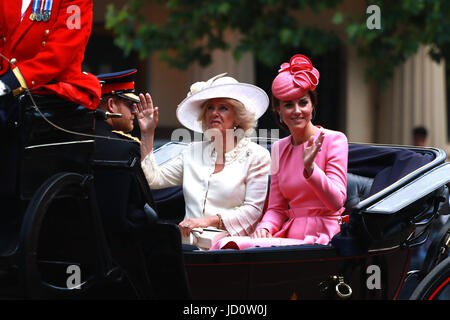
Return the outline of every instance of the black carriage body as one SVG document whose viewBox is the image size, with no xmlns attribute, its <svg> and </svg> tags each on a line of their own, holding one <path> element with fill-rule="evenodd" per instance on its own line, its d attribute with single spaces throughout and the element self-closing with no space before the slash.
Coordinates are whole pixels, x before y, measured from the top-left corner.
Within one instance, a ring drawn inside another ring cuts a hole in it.
<svg viewBox="0 0 450 320">
<path fill-rule="evenodd" d="M 33 102 L 29 95 L 23 95 L 18 99 L 23 111 L 23 115 L 20 124 L 23 137 L 23 151 L 20 175 L 19 190 L 22 200 L 30 200 L 34 193 L 40 185 L 51 176 L 60 172 L 71 172 L 83 174 L 92 172 L 90 164 L 92 155 L 94 151 L 94 141 L 91 135 L 94 133 L 95 120 L 92 111 L 81 106 L 54 96 L 45 96 L 33 95 Z M 35 102 L 40 112 L 33 107 Z M 46 119 L 52 122 L 56 127 L 49 123 Z M 70 130 L 70 133 L 63 130 Z"/>
<path fill-rule="evenodd" d="M 19 96 L 16 105 L 18 112 L 17 121 L 8 128 L 0 139 L 2 144 L 9 145 L 14 151 L 10 154 L 4 154 L 5 158 L 12 158 L 3 163 L 11 166 L 8 171 L 2 170 L 6 176 L 2 182 L 7 188 L 0 188 L 0 199 L 2 203 L 2 219 L 15 219 L 19 216 L 23 215 L 31 198 L 39 187 L 54 174 L 62 172 L 73 172 L 85 174 L 90 172 L 90 160 L 94 147 L 93 139 L 86 136 L 93 133 L 94 121 L 92 111 L 71 102 L 66 101 L 54 96 L 32 95 L 24 94 Z M 57 126 L 82 134 L 80 135 L 66 133 L 45 121 L 44 117 Z M 34 107 L 35 102 L 39 109 Z"/>
<path fill-rule="evenodd" d="M 184 258 L 193 299 L 280 299 L 284 300 L 323 299 L 342 299 L 336 293 L 337 278 L 342 277 L 345 284 L 349 285 L 352 291 L 351 299 L 395 299 L 399 293 L 407 271 L 409 256 L 409 250 L 400 248 L 392 250 L 347 257 L 340 256 L 335 249 L 329 246 L 313 245 L 305 245 L 282 248 L 260 248 L 231 252 L 185 253 Z M 213 279 L 210 283 L 203 279 Z"/>
<path fill-rule="evenodd" d="M 335 290 L 340 279 L 352 289 L 351 299 L 396 299 L 406 278 L 411 254 L 411 248 L 423 244 L 427 238 L 427 231 L 419 235 L 415 233 L 417 225 L 429 226 L 438 214 L 439 209 L 448 201 L 448 191 L 445 186 L 448 182 L 448 177 L 441 181 L 429 183 L 433 176 L 427 178 L 427 174 L 434 170 L 437 175 L 446 175 L 441 167 L 447 155 L 439 149 L 422 149 L 411 147 L 350 144 L 349 153 L 349 192 L 344 215 L 350 215 L 349 223 L 343 225 L 340 233 L 334 237 L 330 246 L 310 245 L 234 250 L 230 249 L 210 251 L 184 250 L 183 255 L 189 286 L 193 299 L 346 299 Z M 164 207 L 165 211 L 158 211 L 162 219 L 182 219 L 184 214 L 180 207 L 184 205 L 181 188 L 172 188 L 163 190 L 153 190 L 158 207 Z M 162 164 L 178 154 L 186 146 L 180 143 L 170 143 L 155 152 L 157 162 Z M 263 145 L 267 145 L 270 151 L 270 141 L 262 141 Z M 388 210 L 384 205 L 385 200 L 396 205 L 388 204 Z M 417 187 L 421 192 L 412 192 Z"/>
<path fill-rule="evenodd" d="M 41 298 L 56 297 L 58 292 L 65 295 L 68 290 L 66 283 L 68 266 L 83 266 L 83 281 L 105 274 L 110 267 L 108 263 L 108 250 L 105 244 L 92 184 L 92 172 L 91 159 L 95 147 L 93 138 L 95 119 L 92 110 L 50 95 L 39 95 L 27 93 L 18 97 L 17 106 L 20 115 L 12 128 L 7 130 L 15 136 L 2 137 L 2 139 L 13 139 L 19 151 L 15 156 L 18 165 L 11 168 L 14 185 L 7 193 L 0 193 L 2 204 L 0 223 L 0 297 L 13 298 Z M 77 291 L 72 291 L 76 296 Z"/>
</svg>

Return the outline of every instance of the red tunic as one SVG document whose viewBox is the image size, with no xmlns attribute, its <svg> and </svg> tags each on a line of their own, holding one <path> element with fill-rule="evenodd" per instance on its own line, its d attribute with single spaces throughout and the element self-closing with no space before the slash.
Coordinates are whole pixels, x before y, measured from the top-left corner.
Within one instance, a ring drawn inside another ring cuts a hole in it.
<svg viewBox="0 0 450 320">
<path fill-rule="evenodd" d="M 31 21 L 29 17 L 32 12 L 33 2 L 28 8 L 21 23 L 21 1 L 0 1 L 0 52 L 9 59 L 15 61 L 15 65 L 20 71 L 29 89 L 43 88 L 66 99 L 92 109 L 97 108 L 101 94 L 101 88 L 98 80 L 94 75 L 82 72 L 81 67 L 84 57 L 85 48 L 88 42 L 91 33 L 93 14 L 93 0 L 54 0 L 50 19 L 46 22 Z M 8 62 L 0 58 L 0 76 L 7 72 L 9 68 Z M 76 12 L 80 12 L 78 21 Z"/>
</svg>

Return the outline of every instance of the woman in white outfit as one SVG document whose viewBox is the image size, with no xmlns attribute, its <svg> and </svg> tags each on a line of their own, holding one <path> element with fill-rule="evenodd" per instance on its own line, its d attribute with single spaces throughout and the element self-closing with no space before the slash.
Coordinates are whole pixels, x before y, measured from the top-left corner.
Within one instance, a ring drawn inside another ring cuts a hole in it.
<svg viewBox="0 0 450 320">
<path fill-rule="evenodd" d="M 240 83 L 236 79 L 221 74 L 207 81 L 194 83 L 187 96 L 177 107 L 177 118 L 187 128 L 197 132 L 202 132 L 208 140 L 191 143 L 179 156 L 159 167 L 156 163 L 152 152 L 155 129 L 158 121 L 158 108 L 153 106 L 150 94 L 140 95 L 141 102 L 137 107 L 137 117 L 141 132 L 141 166 L 151 188 L 156 189 L 182 185 L 186 206 L 185 218 L 178 224 L 183 237 L 188 237 L 193 228 L 214 227 L 225 230 L 231 235 L 248 235 L 252 233 L 261 216 L 267 192 L 270 163 L 270 155 L 267 149 L 251 141 L 246 135 L 253 131 L 257 120 L 267 109 L 269 102 L 267 94 L 260 88 L 250 84 Z"/>
</svg>

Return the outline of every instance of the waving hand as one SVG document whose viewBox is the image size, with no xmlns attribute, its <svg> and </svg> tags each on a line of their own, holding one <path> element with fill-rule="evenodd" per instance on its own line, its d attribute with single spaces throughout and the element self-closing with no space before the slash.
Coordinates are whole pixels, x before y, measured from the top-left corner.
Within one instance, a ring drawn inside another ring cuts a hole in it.
<svg viewBox="0 0 450 320">
<path fill-rule="evenodd" d="M 313 135 L 309 138 L 306 146 L 304 150 L 303 155 L 304 167 L 306 172 L 306 176 L 308 177 L 312 174 L 314 167 L 314 160 L 317 154 L 321 149 L 325 134 L 322 130 L 319 135 L 315 141 Z"/>
</svg>

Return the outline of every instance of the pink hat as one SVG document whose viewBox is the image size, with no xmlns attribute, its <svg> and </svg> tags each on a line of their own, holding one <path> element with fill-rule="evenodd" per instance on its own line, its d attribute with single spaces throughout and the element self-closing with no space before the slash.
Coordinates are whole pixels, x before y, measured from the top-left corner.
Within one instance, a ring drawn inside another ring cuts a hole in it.
<svg viewBox="0 0 450 320">
<path fill-rule="evenodd" d="M 299 54 L 292 56 L 289 63 L 283 63 L 280 68 L 279 73 L 272 83 L 272 93 L 274 97 L 280 100 L 294 100 L 302 97 L 310 90 L 314 90 L 318 84 L 320 75 L 318 70 L 314 68 L 310 60 L 306 56 Z"/>
</svg>

